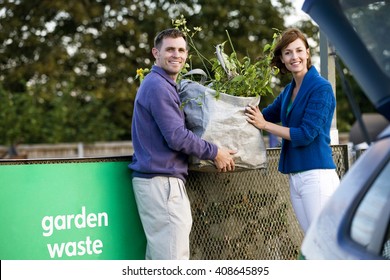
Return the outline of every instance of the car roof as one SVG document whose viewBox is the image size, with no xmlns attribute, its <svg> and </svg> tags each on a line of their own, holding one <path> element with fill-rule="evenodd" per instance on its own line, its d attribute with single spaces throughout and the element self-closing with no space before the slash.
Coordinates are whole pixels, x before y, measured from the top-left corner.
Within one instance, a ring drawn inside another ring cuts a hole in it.
<svg viewBox="0 0 390 280">
<path fill-rule="evenodd" d="M 382 1 L 368 0 L 306 0 L 301 9 L 308 14 L 318 24 L 320 29 L 327 37 L 329 41 L 335 48 L 337 53 L 349 68 L 365 93 L 376 109 L 390 121 L 390 42 L 388 45 L 386 39 L 390 24 L 387 19 L 390 5 Z M 385 16 L 386 18 L 375 18 L 373 6 L 367 4 L 380 3 L 385 6 L 380 16 Z M 362 22 L 372 16 L 369 24 L 382 22 L 369 30 L 367 30 L 370 26 L 364 22 Z M 376 45 L 384 49 L 378 51 L 379 57 L 372 52 Z M 370 32 L 377 34 L 386 34 L 386 36 L 370 36 Z M 354 12 L 353 19 L 349 13 L 350 11 Z M 362 7 L 371 7 L 364 11 Z"/>
</svg>

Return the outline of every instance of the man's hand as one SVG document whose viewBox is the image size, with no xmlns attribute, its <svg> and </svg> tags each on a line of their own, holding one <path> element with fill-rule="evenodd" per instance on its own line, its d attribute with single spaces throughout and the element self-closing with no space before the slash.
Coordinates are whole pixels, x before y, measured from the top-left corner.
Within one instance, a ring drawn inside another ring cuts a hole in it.
<svg viewBox="0 0 390 280">
<path fill-rule="evenodd" d="M 219 172 L 221 172 L 234 171 L 235 167 L 235 162 L 234 164 L 233 156 L 231 156 L 238 152 L 236 151 L 223 148 L 218 148 L 218 152 L 216 157 L 214 160 L 215 165 Z"/>
</svg>

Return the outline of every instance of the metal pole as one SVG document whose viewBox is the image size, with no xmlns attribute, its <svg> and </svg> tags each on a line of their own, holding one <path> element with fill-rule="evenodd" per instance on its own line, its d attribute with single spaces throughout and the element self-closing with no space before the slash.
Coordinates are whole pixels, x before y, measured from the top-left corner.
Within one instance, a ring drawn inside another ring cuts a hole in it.
<svg viewBox="0 0 390 280">
<path fill-rule="evenodd" d="M 84 156 L 84 146 L 82 142 L 79 142 L 78 145 L 77 149 L 78 151 L 78 156 L 79 158 L 83 158 Z"/>
</svg>

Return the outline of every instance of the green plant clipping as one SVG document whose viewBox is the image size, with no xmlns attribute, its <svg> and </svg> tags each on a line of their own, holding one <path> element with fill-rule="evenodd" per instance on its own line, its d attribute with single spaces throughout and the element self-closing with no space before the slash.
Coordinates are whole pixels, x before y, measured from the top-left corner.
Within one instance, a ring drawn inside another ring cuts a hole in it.
<svg viewBox="0 0 390 280">
<path fill-rule="evenodd" d="M 235 96 L 247 97 L 264 96 L 269 94 L 273 95 L 272 84 L 273 77 L 279 73 L 279 68 L 270 66 L 273 56 L 273 52 L 278 38 L 280 34 L 276 29 L 272 39 L 272 43 L 265 45 L 260 56 L 256 59 L 252 60 L 250 57 L 246 56 L 239 60 L 228 32 L 226 30 L 228 40 L 216 46 L 216 57 L 208 59 L 201 54 L 196 47 L 193 40 L 196 33 L 202 30 L 199 26 L 192 29 L 188 28 L 186 20 L 182 14 L 180 19 L 172 20 L 173 26 L 179 29 L 186 34 L 190 45 L 202 62 L 208 77 L 207 85 L 219 93 L 223 93 Z M 233 52 L 229 55 L 225 53 L 225 45 L 228 41 Z M 207 70 L 211 65 L 211 73 Z M 188 72 L 185 68 L 183 71 Z"/>
<path fill-rule="evenodd" d="M 279 72 L 278 68 L 269 66 L 273 57 L 273 52 L 278 34 L 275 32 L 272 44 L 268 44 L 264 47 L 262 56 L 259 58 L 253 61 L 247 56 L 243 57 L 242 60 L 239 60 L 229 36 L 229 41 L 233 50 L 233 52 L 228 56 L 224 51 L 225 42 L 216 46 L 216 58 L 211 59 L 212 65 L 212 71 L 214 75 L 214 79 L 210 86 L 218 92 L 223 92 L 230 95 L 246 97 L 272 95 L 273 93 L 271 85 L 273 77 Z"/>
<path fill-rule="evenodd" d="M 262 51 L 262 54 L 257 58 L 253 60 L 247 56 L 240 59 L 238 57 L 228 31 L 226 31 L 228 40 L 216 46 L 216 57 L 208 59 L 199 52 L 194 42 L 194 37 L 198 32 L 202 31 L 202 27 L 195 27 L 191 28 L 187 27 L 187 19 L 182 15 L 178 18 L 172 20 L 172 25 L 176 28 L 180 29 L 187 37 L 189 46 L 195 51 L 195 55 L 198 56 L 202 63 L 207 76 L 206 85 L 217 92 L 217 98 L 219 93 L 224 93 L 229 95 L 245 97 L 251 97 L 273 95 L 272 84 L 273 77 L 279 73 L 279 68 L 270 66 L 273 56 L 273 52 L 280 32 L 275 29 L 271 44 L 266 44 Z M 144 76 L 151 70 L 139 68 L 137 72 L 136 78 L 142 82 Z M 188 73 L 190 66 L 187 62 L 178 78 L 180 81 L 182 75 Z M 225 53 L 225 45 L 228 41 L 233 52 L 229 55 Z"/>
</svg>

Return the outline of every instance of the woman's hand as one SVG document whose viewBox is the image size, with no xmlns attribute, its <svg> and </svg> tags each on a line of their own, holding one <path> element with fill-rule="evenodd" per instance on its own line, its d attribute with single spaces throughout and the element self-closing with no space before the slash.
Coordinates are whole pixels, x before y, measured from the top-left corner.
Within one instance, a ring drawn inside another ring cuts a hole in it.
<svg viewBox="0 0 390 280">
<path fill-rule="evenodd" d="M 259 129 L 265 130 L 267 123 L 262 114 L 257 106 L 249 105 L 246 107 L 245 114 L 247 117 L 247 121 Z"/>
</svg>

